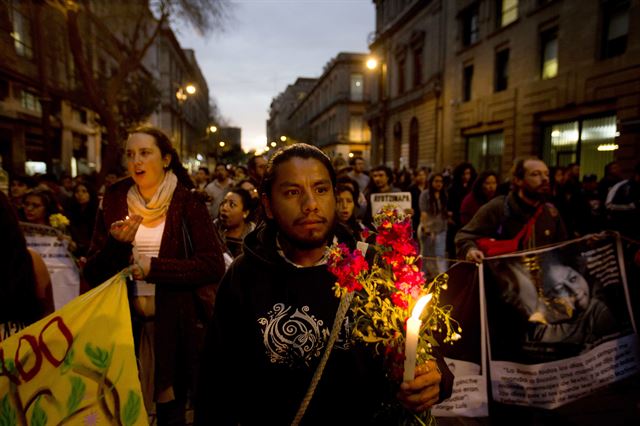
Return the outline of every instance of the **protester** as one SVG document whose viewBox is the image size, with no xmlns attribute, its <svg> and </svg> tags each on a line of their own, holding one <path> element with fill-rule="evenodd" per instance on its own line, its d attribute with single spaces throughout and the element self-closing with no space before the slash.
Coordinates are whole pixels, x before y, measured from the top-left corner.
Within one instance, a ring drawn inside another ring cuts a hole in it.
<svg viewBox="0 0 640 426">
<path fill-rule="evenodd" d="M 199 168 L 194 177 L 195 184 L 196 190 L 205 190 L 205 189 L 209 183 L 210 173 L 208 167 L 199 167 Z"/>
<path fill-rule="evenodd" d="M 354 248 L 356 242 L 339 226 L 334 226 L 336 220 L 335 175 L 328 157 L 317 148 L 303 144 L 293 144 L 276 153 L 270 161 L 262 186 L 262 199 L 268 222 L 245 238 L 245 252 L 234 262 L 221 284 L 205 351 L 207 362 L 201 372 L 202 380 L 195 411 L 195 425 L 290 424 L 294 418 L 325 346 L 339 302 L 332 289 L 336 279 L 327 269 L 328 245 L 336 238 Z M 349 343 L 344 326 L 305 415 L 308 424 L 369 424 L 383 398 L 384 370 L 363 347 Z M 452 376 L 441 359 L 438 369 L 433 361 L 419 367 L 416 379 L 402 385 L 397 397 L 408 409 L 421 412 L 450 394 Z M 247 397 L 252 407 L 247 410 Z"/>
<path fill-rule="evenodd" d="M 350 159 L 349 164 L 353 167 L 352 171 L 348 173 L 348 176 L 356 182 L 357 182 L 359 188 L 358 188 L 361 193 L 364 192 L 368 185 L 369 185 L 370 177 L 366 174 L 365 161 L 361 156 L 355 156 Z"/>
<path fill-rule="evenodd" d="M 23 206 L 25 218 L 25 221 L 29 223 L 49 226 L 50 224 L 49 220 L 51 215 L 55 214 L 60 212 L 60 208 L 54 194 L 48 187 L 39 186 L 26 192 L 23 198 Z"/>
<path fill-rule="evenodd" d="M 249 177 L 252 181 L 256 188 L 259 188 L 261 184 L 267 165 L 267 161 L 265 157 L 257 155 L 249 158 L 247 165 Z"/>
<path fill-rule="evenodd" d="M 492 171 L 483 171 L 478 177 L 474 183 L 471 191 L 463 200 L 460 210 L 460 222 L 462 226 L 466 225 L 480 208 L 480 207 L 488 202 L 496 196 L 498 184 L 498 177 L 496 173 Z"/>
<path fill-rule="evenodd" d="M 195 192 L 191 192 L 193 185 L 168 137 L 161 131 L 152 127 L 140 127 L 129 134 L 125 149 L 127 168 L 131 176 L 112 185 L 107 190 L 96 220 L 96 226 L 85 270 L 85 277 L 91 285 L 97 285 L 126 268 L 135 280 L 133 299 L 137 314 L 145 317 L 140 353 L 142 381 L 147 384 L 144 395 L 149 410 L 148 399 L 155 396 L 158 425 L 185 425 L 185 407 L 189 396 L 193 391 L 202 339 L 211 309 L 215 287 L 224 271 L 221 246 L 205 205 Z M 149 377 L 155 377 L 155 383 L 152 390 L 148 389 Z M 145 347 L 146 342 L 152 342 L 153 348 Z M 148 361 L 150 356 L 155 356 L 155 363 Z"/>
<path fill-rule="evenodd" d="M 422 192 L 428 188 L 429 170 L 425 167 L 421 167 L 415 171 L 412 185 L 407 189 L 411 194 L 412 208 L 414 212 L 412 219 L 413 232 L 417 234 L 418 227 L 420 223 L 420 212 L 419 199 Z"/>
<path fill-rule="evenodd" d="M 468 224 L 457 233 L 455 240 L 458 251 L 458 257 L 477 262 L 481 262 L 485 255 L 478 245 L 481 238 L 485 244 L 484 251 L 501 251 L 506 244 L 489 240 L 511 240 L 509 251 L 536 247 L 566 240 L 567 234 L 558 210 L 551 204 L 546 202 L 550 194 L 549 171 L 545 163 L 533 156 L 516 161 L 512 173 L 513 190 L 506 196 L 498 196 L 480 208 Z M 526 227 L 530 230 L 529 235 L 517 235 Z M 513 240 L 519 236 L 518 242 Z"/>
<path fill-rule="evenodd" d="M 255 224 L 252 220 L 254 207 L 254 201 L 249 192 L 239 187 L 235 187 L 228 191 L 220 206 L 218 218 L 215 219 L 214 223 L 225 244 L 228 251 L 234 259 L 242 253 L 243 241 L 247 234 L 255 229 Z"/>
<path fill-rule="evenodd" d="M 633 174 L 630 179 L 623 180 L 611 187 L 606 197 L 605 206 L 607 216 L 608 228 L 618 231 L 623 235 L 636 241 L 640 240 L 640 162 L 635 165 Z"/>
<path fill-rule="evenodd" d="M 338 183 L 336 190 L 337 205 L 336 210 L 338 221 L 346 227 L 354 239 L 358 241 L 363 241 L 364 239 L 362 233 L 366 229 L 356 217 L 357 201 L 359 197 L 359 192 L 356 185 L 356 189 L 352 186 Z"/>
<path fill-rule="evenodd" d="M 11 203 L 20 221 L 24 221 L 25 219 L 23 204 L 23 198 L 27 191 L 35 187 L 36 183 L 33 178 L 23 175 L 13 175 L 11 179 L 10 189 Z"/>
<path fill-rule="evenodd" d="M 427 188 L 421 194 L 419 199 L 420 217 L 420 224 L 417 233 L 420 241 L 421 249 L 421 255 L 427 259 L 424 263 L 426 275 L 431 278 L 443 272 L 447 269 L 446 253 L 446 239 L 449 216 L 447 209 L 447 197 L 444 187 L 443 176 L 439 173 L 434 173 L 429 179 Z"/>
<path fill-rule="evenodd" d="M 0 245 L 0 267 L 3 275 L 0 281 L 0 342 L 6 337 L 53 312 L 53 298 L 51 284 L 46 267 L 38 254 L 27 249 L 26 242 L 19 225 L 18 219 L 15 214 L 7 197 L 0 190 L 0 234 L 4 242 Z"/>
<path fill-rule="evenodd" d="M 388 167 L 383 165 L 379 165 L 371 169 L 371 176 L 369 184 L 365 190 L 365 196 L 367 203 L 367 209 L 363 221 L 365 225 L 372 228 L 373 215 L 377 212 L 372 212 L 371 198 L 372 194 L 400 192 L 400 191 L 397 187 L 393 186 L 393 171 Z"/>
<path fill-rule="evenodd" d="M 212 218 L 218 217 L 219 207 L 226 193 L 233 185 L 233 180 L 229 177 L 229 173 L 225 164 L 220 163 L 215 166 L 214 178 L 205 188 L 206 191 L 211 198 L 211 203 L 209 207 L 210 214 Z"/>
<path fill-rule="evenodd" d="M 477 176 L 476 170 L 471 163 L 463 162 L 454 168 L 451 185 L 447 190 L 448 196 L 448 201 L 447 208 L 452 214 L 448 229 L 446 248 L 451 258 L 455 257 L 455 250 L 454 239 L 457 232 L 461 227 L 460 210 L 462 201 L 471 190 L 473 184 Z M 445 189 L 447 187 L 445 181 Z"/>
<path fill-rule="evenodd" d="M 95 223 L 95 219 L 98 207 L 98 201 L 96 192 L 88 184 L 78 183 L 73 190 L 72 197 L 69 203 L 68 213 L 70 222 L 70 231 L 72 240 L 75 242 L 76 246 L 74 253 L 79 259 L 87 256 Z"/>
</svg>

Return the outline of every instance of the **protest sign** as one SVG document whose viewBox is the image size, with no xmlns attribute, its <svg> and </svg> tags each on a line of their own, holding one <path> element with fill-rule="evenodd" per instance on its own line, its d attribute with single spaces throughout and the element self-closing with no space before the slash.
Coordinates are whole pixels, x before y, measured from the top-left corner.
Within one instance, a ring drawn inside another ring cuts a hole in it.
<svg viewBox="0 0 640 426">
<path fill-rule="evenodd" d="M 434 416 L 441 417 L 459 416 L 464 417 L 488 417 L 488 406 L 485 327 L 484 319 L 481 314 L 483 301 L 480 297 L 479 277 L 482 272 L 482 266 L 471 262 L 458 262 L 446 271 L 449 278 L 446 291 L 442 292 L 440 296 L 442 302 L 452 307 L 451 315 L 460 325 L 462 329 L 462 338 L 451 345 L 445 344 L 440 348 L 450 369 L 455 375 L 451 398 L 433 407 L 432 412 Z"/>
<path fill-rule="evenodd" d="M 372 210 L 371 210 L 374 215 L 378 212 L 381 211 L 384 206 L 390 205 L 402 211 L 412 208 L 412 200 L 410 192 L 395 192 L 393 193 L 379 193 L 371 194 L 370 198 Z"/>
<path fill-rule="evenodd" d="M 79 424 L 85 425 L 114 424 L 128 426 L 147 424 L 147 417 L 143 406 L 132 335 L 125 279 L 119 274 L 107 282 L 72 301 L 60 310 L 4 339 L 0 339 L 0 424 L 38 425 Z"/>
<path fill-rule="evenodd" d="M 78 296 L 80 287 L 80 277 L 78 268 L 68 249 L 68 240 L 60 237 L 60 232 L 51 227 L 26 223 L 21 223 L 21 227 L 27 243 L 27 247 L 39 253 L 44 261 L 50 276 L 52 285 L 54 301 L 54 306 L 56 310 L 62 307 L 74 298 Z"/>
<path fill-rule="evenodd" d="M 489 336 L 489 363 L 493 398 L 498 402 L 552 409 L 576 400 L 607 384 L 615 382 L 640 372 L 640 356 L 638 350 L 638 340 L 632 315 L 619 240 L 612 234 L 597 234 L 549 247 L 485 259 L 484 289 L 486 300 Z"/>
</svg>

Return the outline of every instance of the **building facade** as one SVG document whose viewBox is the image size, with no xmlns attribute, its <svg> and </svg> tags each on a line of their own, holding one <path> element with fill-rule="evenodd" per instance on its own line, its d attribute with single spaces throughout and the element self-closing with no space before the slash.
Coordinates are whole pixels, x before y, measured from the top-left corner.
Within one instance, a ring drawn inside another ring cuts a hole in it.
<svg viewBox="0 0 640 426">
<path fill-rule="evenodd" d="M 296 140 L 314 144 L 320 148 L 332 158 L 341 156 L 345 158 L 356 155 L 368 159 L 370 154 L 370 131 L 364 115 L 369 99 L 369 89 L 365 78 L 367 54 L 342 52 L 326 64 L 323 73 L 306 96 L 299 101 L 288 117 L 292 127 L 292 137 Z"/>
<path fill-rule="evenodd" d="M 286 143 L 287 139 L 293 140 L 296 135 L 296 131 L 289 117 L 298 104 L 302 101 L 313 88 L 318 79 L 312 78 L 300 77 L 292 84 L 288 85 L 285 90 L 272 100 L 269 112 L 269 118 L 267 122 L 267 143 L 271 147 L 274 142 L 276 147 Z"/>
<path fill-rule="evenodd" d="M 417 66 L 409 61 L 401 65 L 403 55 L 393 55 L 397 48 L 392 40 L 408 40 L 419 24 L 410 17 L 426 14 L 422 21 L 433 20 L 425 29 L 426 40 L 438 40 L 439 47 L 426 45 L 421 71 L 413 69 L 429 81 L 431 75 L 441 75 L 440 87 L 434 82 L 431 96 L 415 102 L 428 110 L 432 98 L 435 111 L 426 119 L 432 136 L 418 137 L 418 164 L 440 168 L 469 160 L 480 170 L 493 169 L 506 176 L 514 158 L 527 155 L 538 155 L 551 166 L 564 166 L 574 162 L 580 164 L 582 174 L 595 174 L 602 178 L 604 164 L 618 159 L 627 171 L 640 156 L 640 89 L 637 84 L 640 73 L 640 27 L 632 24 L 640 21 L 640 3 L 636 0 L 582 1 L 572 0 L 520 0 L 394 1 L 376 0 L 377 15 L 376 37 L 370 47 L 386 63 L 386 69 L 380 70 L 388 97 L 386 101 L 375 96 L 367 116 L 373 129 L 373 149 L 382 161 L 396 165 L 398 139 L 402 158 L 403 145 L 411 147 L 411 131 L 406 132 L 403 120 L 398 127 L 392 113 L 394 100 L 407 76 L 398 75 Z M 438 62 L 443 57 L 441 69 L 427 68 Z M 416 149 L 409 148 L 409 159 Z"/>
</svg>

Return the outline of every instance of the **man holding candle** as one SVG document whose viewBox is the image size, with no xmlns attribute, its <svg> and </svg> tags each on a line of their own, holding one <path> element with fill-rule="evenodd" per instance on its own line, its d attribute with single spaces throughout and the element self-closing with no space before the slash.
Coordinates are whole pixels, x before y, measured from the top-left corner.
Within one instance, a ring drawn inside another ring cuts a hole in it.
<svg viewBox="0 0 640 426">
<path fill-rule="evenodd" d="M 339 302 L 332 289 L 336 279 L 327 269 L 328 246 L 336 239 L 354 248 L 357 243 L 336 222 L 335 175 L 328 157 L 314 146 L 295 144 L 276 153 L 269 163 L 262 185 L 262 200 L 267 222 L 245 238 L 244 252 L 231 267 L 221 284 L 207 341 L 195 416 L 195 425 L 228 424 L 290 424 L 294 418 L 329 339 Z M 342 325 L 336 342 L 302 422 L 306 424 L 369 424 L 385 421 L 373 418 L 389 395 L 385 369 L 369 350 L 349 340 L 350 320 L 348 316 Z M 414 379 L 402 384 L 395 397 L 410 410 L 420 413 L 450 395 L 453 379 L 445 363 L 440 360 L 417 366 Z"/>
</svg>

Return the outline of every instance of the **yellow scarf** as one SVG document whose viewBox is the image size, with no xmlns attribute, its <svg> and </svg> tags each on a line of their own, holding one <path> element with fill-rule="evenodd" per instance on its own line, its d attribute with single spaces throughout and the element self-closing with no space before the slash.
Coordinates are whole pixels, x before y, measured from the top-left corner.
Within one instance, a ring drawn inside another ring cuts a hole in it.
<svg viewBox="0 0 640 426">
<path fill-rule="evenodd" d="M 177 177 L 171 170 L 167 170 L 162 182 L 149 202 L 147 204 L 138 189 L 137 185 L 132 185 L 128 192 L 127 197 L 128 209 L 130 215 L 139 215 L 143 217 L 142 224 L 146 224 L 151 223 L 165 216 L 172 198 L 175 189 L 177 185 Z"/>
</svg>

